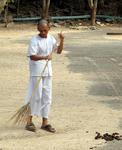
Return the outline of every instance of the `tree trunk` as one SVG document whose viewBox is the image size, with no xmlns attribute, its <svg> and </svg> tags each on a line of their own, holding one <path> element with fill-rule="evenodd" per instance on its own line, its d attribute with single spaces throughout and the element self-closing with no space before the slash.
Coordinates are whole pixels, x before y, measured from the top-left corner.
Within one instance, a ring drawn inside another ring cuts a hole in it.
<svg viewBox="0 0 122 150">
<path fill-rule="evenodd" d="M 41 16 L 43 20 L 45 18 L 45 14 L 46 4 L 46 0 L 43 0 L 42 3 L 42 13 Z"/>
<path fill-rule="evenodd" d="M 42 9 L 42 14 L 41 15 L 42 19 L 48 19 L 48 13 L 50 4 L 50 0 L 43 0 Z"/>
<path fill-rule="evenodd" d="M 8 23 L 8 3 L 7 3 L 4 10 L 4 18 L 5 26 L 7 29 Z"/>
<path fill-rule="evenodd" d="M 96 21 L 96 14 L 97 8 L 98 0 L 94 0 L 94 3 L 92 8 L 91 9 L 91 25 L 94 26 Z"/>
<path fill-rule="evenodd" d="M 18 18 L 20 7 L 20 0 L 17 0 L 17 16 Z"/>
<path fill-rule="evenodd" d="M 45 18 L 48 19 L 49 5 L 50 7 L 50 0 L 47 0 L 45 12 Z"/>
</svg>

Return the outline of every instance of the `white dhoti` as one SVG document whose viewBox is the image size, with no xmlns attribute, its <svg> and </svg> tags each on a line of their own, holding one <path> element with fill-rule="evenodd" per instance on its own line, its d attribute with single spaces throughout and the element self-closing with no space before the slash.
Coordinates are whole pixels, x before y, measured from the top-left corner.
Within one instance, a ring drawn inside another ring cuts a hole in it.
<svg viewBox="0 0 122 150">
<path fill-rule="evenodd" d="M 30 77 L 30 79 L 27 95 L 25 99 L 25 103 L 28 103 L 30 101 L 31 115 L 34 116 L 34 115 L 37 116 L 44 118 L 48 118 L 48 116 L 49 112 L 52 99 L 52 78 L 51 76 L 47 76 L 43 77 L 42 78 L 34 95 L 31 101 L 30 100 L 30 98 L 33 92 L 34 88 L 40 77 L 35 76 L 31 76 L 33 77 Z"/>
</svg>

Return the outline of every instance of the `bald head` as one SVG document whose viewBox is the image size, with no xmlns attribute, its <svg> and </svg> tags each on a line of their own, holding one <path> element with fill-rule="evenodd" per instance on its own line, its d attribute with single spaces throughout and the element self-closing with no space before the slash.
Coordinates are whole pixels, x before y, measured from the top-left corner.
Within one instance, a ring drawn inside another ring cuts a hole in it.
<svg viewBox="0 0 122 150">
<path fill-rule="evenodd" d="M 49 24 L 47 20 L 43 19 L 41 19 L 40 21 L 39 19 L 38 25 L 40 26 L 47 25 L 48 27 Z"/>
</svg>

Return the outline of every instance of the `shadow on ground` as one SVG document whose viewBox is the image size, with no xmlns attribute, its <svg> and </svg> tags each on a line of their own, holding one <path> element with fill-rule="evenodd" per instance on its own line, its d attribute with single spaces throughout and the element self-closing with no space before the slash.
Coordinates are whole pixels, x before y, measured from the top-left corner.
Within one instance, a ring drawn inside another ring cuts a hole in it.
<svg viewBox="0 0 122 150">
<path fill-rule="evenodd" d="M 122 110 L 122 100 L 120 99 L 110 99 L 112 100 L 108 100 L 100 101 L 109 107 L 116 110 Z M 121 124 L 121 126 L 122 126 L 122 125 Z"/>
<path fill-rule="evenodd" d="M 108 142 L 104 145 L 106 146 L 100 147 L 98 149 L 98 147 L 93 150 L 122 150 L 122 141 L 116 141 L 110 142 L 112 141 Z"/>
<path fill-rule="evenodd" d="M 85 76 L 85 80 L 91 83 L 92 83 L 89 88 L 88 91 L 88 95 L 99 96 L 115 96 L 117 97 L 122 96 L 122 75 L 121 77 L 122 68 L 121 63 L 122 65 L 122 57 L 121 48 L 122 50 L 121 40 L 113 40 L 105 39 L 105 32 L 97 31 L 93 31 L 95 32 L 91 32 L 91 36 L 84 32 L 74 33 L 72 37 L 71 35 L 67 33 L 67 40 L 68 38 L 67 44 L 65 48 L 69 53 L 67 55 L 70 61 L 70 66 L 69 64 L 68 68 L 70 72 L 79 73 Z M 110 102 L 110 106 L 120 108 L 118 109 L 122 108 L 120 104 L 120 107 L 116 101 L 112 102 L 114 101 Z M 116 104 L 114 103 L 117 103 L 117 105 L 117 106 L 112 106 Z M 121 101 L 122 100 L 118 101 L 121 102 Z"/>
</svg>

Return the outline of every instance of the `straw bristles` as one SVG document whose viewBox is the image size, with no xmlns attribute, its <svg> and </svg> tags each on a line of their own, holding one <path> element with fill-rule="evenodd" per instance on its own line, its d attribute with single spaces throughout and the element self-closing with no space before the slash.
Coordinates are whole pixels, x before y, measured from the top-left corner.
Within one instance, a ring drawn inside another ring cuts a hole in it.
<svg viewBox="0 0 122 150">
<path fill-rule="evenodd" d="M 17 125 L 22 124 L 28 123 L 27 122 L 27 120 L 30 114 L 31 114 L 30 103 L 32 100 L 36 92 L 36 91 L 38 88 L 40 81 L 42 78 L 44 72 L 48 64 L 48 59 L 46 63 L 46 64 L 43 70 L 39 79 L 35 85 L 34 90 L 33 88 L 32 94 L 30 98 L 29 103 L 28 103 L 20 108 L 10 119 L 10 121 L 14 120 L 14 124 L 16 125 L 19 124 Z"/>
<path fill-rule="evenodd" d="M 15 125 L 26 124 L 28 118 L 30 114 L 30 103 L 27 103 L 27 104 L 21 107 L 10 119 L 11 122 L 13 119 L 13 122 Z"/>
</svg>

